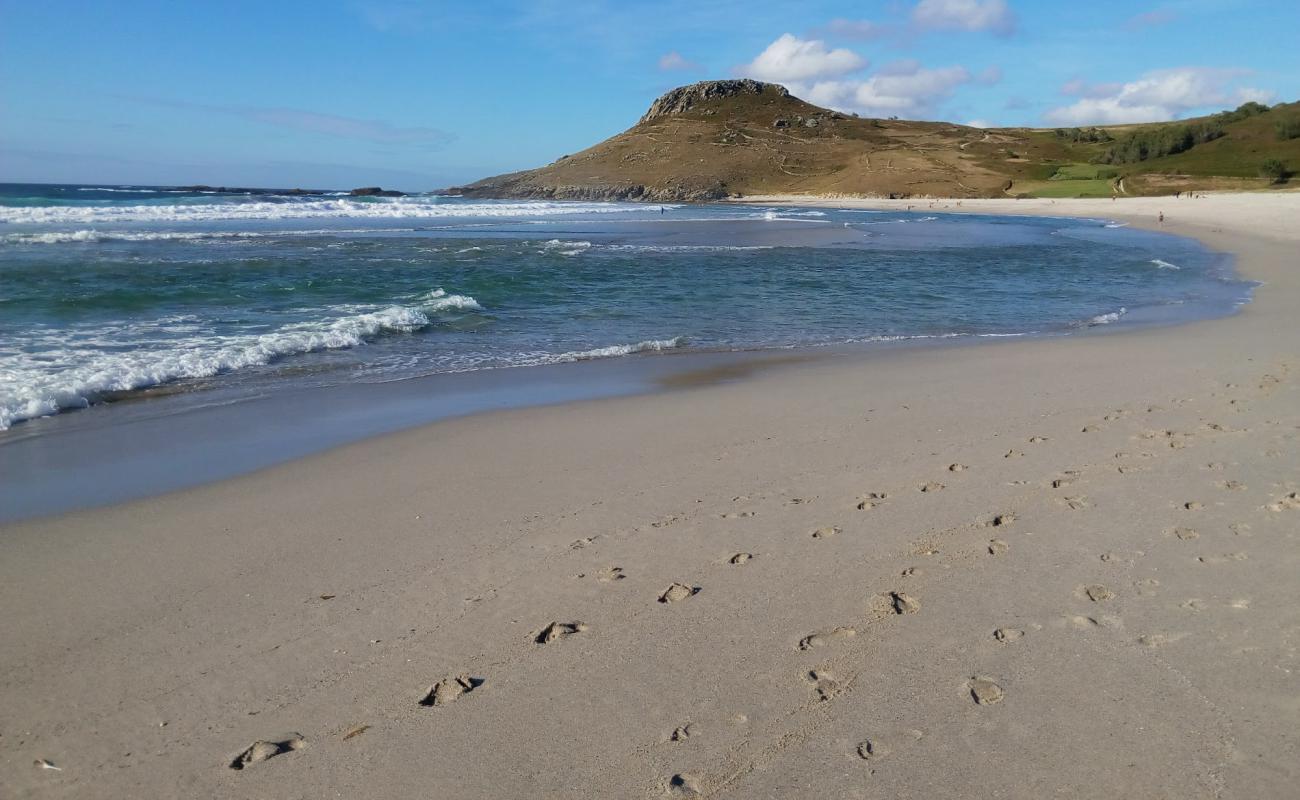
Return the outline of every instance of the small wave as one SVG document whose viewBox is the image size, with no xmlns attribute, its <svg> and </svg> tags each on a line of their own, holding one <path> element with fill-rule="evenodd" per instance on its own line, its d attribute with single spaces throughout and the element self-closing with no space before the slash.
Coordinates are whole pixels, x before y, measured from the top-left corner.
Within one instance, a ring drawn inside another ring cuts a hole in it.
<svg viewBox="0 0 1300 800">
<path fill-rule="evenodd" d="M 1109 222 L 1104 225 L 1105 228 L 1119 228 L 1128 227 L 1130 223 L 1124 222 Z"/>
<path fill-rule="evenodd" d="M 570 362 L 615 357 L 645 352 L 657 352 L 681 348 L 687 346 L 687 339 L 681 336 L 665 340 L 647 340 L 632 344 L 615 345 L 582 351 L 567 352 L 554 357 L 556 362 Z"/>
<path fill-rule="evenodd" d="M 1127 309 L 1122 307 L 1117 311 L 1099 315 L 1093 317 L 1085 324 L 1089 327 L 1110 324 L 1116 322 L 1127 313 Z"/>
<path fill-rule="evenodd" d="M 603 246 L 601 249 L 617 252 L 735 252 L 769 250 L 776 248 L 772 245 L 643 245 L 620 244 Z"/>
<path fill-rule="evenodd" d="M 175 190 L 164 190 L 150 189 L 128 188 L 90 187 L 79 187 L 76 191 L 87 192 L 133 193 L 158 193 L 166 191 L 177 191 Z"/>
<path fill-rule="evenodd" d="M 136 242 L 155 241 L 180 241 L 257 239 L 284 237 L 327 236 L 379 233 L 389 234 L 415 232 L 415 228 L 383 228 L 285 230 L 259 232 L 255 231 L 102 231 L 93 229 L 36 233 L 17 233 L 0 235 L 0 244 L 57 244 L 98 243 L 116 241 Z"/>
<path fill-rule="evenodd" d="M 1149 262 L 1160 269 L 1171 270 L 1181 270 L 1180 266 L 1171 263 L 1160 259 L 1153 259 Z"/>
<path fill-rule="evenodd" d="M 769 221 L 794 221 L 794 218 L 809 217 L 826 217 L 826 212 L 814 210 L 782 210 L 770 209 L 764 211 L 760 218 Z"/>
<path fill-rule="evenodd" d="M 471 296 L 455 294 L 448 295 L 443 289 L 439 288 L 424 295 L 419 298 L 423 308 L 434 313 L 449 310 L 482 310 L 482 306 Z"/>
<path fill-rule="evenodd" d="M 553 239 L 546 242 L 542 245 L 542 252 L 551 253 L 556 253 L 560 255 L 569 256 L 577 255 L 587 251 L 592 247 L 592 243 L 588 241 L 578 240 L 565 240 Z"/>
</svg>

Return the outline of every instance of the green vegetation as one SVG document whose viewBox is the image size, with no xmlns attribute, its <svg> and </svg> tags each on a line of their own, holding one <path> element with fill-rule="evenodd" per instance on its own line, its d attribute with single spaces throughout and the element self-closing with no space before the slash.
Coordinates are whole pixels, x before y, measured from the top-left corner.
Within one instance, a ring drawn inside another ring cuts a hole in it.
<svg viewBox="0 0 1300 800">
<path fill-rule="evenodd" d="M 1032 196 L 1048 198 L 1100 198 L 1111 197 L 1115 192 L 1112 180 L 1093 179 L 1091 180 L 1055 180 L 1018 184 L 1019 188 Z"/>
<path fill-rule="evenodd" d="M 1051 175 L 1050 180 L 1059 181 L 1098 180 L 1112 180 L 1119 176 L 1118 170 L 1110 169 L 1093 164 L 1076 163 L 1062 165 L 1056 168 L 1055 172 Z"/>
<path fill-rule="evenodd" d="M 1275 158 L 1271 158 L 1264 161 L 1259 168 L 1260 176 L 1271 180 L 1272 184 L 1279 184 L 1285 182 L 1289 174 L 1284 163 L 1279 159 Z"/>
<path fill-rule="evenodd" d="M 1265 113 L 1270 110 L 1269 106 L 1254 101 L 1250 101 L 1241 105 L 1237 109 L 1230 111 L 1225 111 L 1214 115 L 1212 119 L 1221 124 L 1227 124 L 1246 119 L 1250 117 Z"/>
<path fill-rule="evenodd" d="M 1129 164 L 1181 153 L 1197 145 L 1212 141 L 1225 135 L 1222 126 L 1216 122 L 1172 125 L 1140 130 L 1129 134 L 1108 149 L 1096 159 L 1099 163 L 1112 164 Z"/>
<path fill-rule="evenodd" d="M 1112 142 L 1113 138 L 1110 133 L 1103 129 L 1095 127 L 1084 129 L 1075 127 L 1067 129 L 1056 128 L 1053 133 L 1058 139 L 1074 143 L 1084 142 L 1095 143 Z"/>
<path fill-rule="evenodd" d="M 1274 124 L 1277 139 L 1284 141 L 1300 138 L 1300 113 L 1289 118 L 1285 118 L 1277 121 Z"/>
</svg>

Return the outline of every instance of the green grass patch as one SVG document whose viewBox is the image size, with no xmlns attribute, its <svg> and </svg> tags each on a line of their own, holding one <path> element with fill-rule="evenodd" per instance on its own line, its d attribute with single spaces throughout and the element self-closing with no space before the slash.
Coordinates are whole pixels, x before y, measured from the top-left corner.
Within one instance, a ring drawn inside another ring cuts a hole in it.
<svg viewBox="0 0 1300 800">
<path fill-rule="evenodd" d="M 1108 180 L 1116 178 L 1118 174 L 1117 170 L 1101 165 L 1076 163 L 1060 165 L 1050 179 L 1056 181 L 1099 180 Z"/>
<path fill-rule="evenodd" d="M 1060 180 L 1053 179 L 1046 181 L 1033 181 L 1014 184 L 1012 191 L 1024 193 L 1034 197 L 1053 198 L 1072 198 L 1076 197 L 1093 198 L 1103 198 L 1112 196 L 1113 192 L 1111 179 L 1100 179 L 1082 180 L 1078 179 Z"/>
</svg>

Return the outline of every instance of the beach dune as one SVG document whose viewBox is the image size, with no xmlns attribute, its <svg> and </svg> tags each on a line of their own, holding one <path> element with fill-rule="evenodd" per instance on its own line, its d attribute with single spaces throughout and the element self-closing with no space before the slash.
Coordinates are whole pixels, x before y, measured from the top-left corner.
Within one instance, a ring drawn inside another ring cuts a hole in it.
<svg viewBox="0 0 1300 800">
<path fill-rule="evenodd" d="M 1044 339 L 891 349 L 776 364 L 743 378 L 647 395 L 483 414 L 391 434 L 211 485 L 112 507 L 11 524 L 0 530 L 0 784 L 6 797 L 819 797 L 1290 797 L 1300 774 L 1300 718 L 1296 682 L 1300 595 L 1300 193 L 1090 201 L 937 201 L 935 210 L 1108 217 L 1193 236 L 1237 256 L 1240 273 L 1261 283 L 1254 301 L 1231 317 L 1182 325 Z M 780 198 L 781 202 L 903 208 L 906 202 Z"/>
</svg>

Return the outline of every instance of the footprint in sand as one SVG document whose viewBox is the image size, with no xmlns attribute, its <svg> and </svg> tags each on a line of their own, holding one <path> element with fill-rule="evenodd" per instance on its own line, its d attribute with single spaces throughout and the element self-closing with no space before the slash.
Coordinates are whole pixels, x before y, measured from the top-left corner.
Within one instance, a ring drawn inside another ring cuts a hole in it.
<svg viewBox="0 0 1300 800">
<path fill-rule="evenodd" d="M 965 465 L 958 463 L 953 463 L 948 466 L 948 471 L 956 473 L 964 471 L 969 468 Z"/>
<path fill-rule="evenodd" d="M 588 626 L 581 621 L 567 622 L 560 622 L 556 621 L 549 624 L 532 637 L 537 644 L 548 644 L 561 638 L 579 633 L 587 630 Z"/>
<path fill-rule="evenodd" d="M 1005 459 L 1017 458 L 1022 457 L 1025 455 L 1022 451 L 1012 449 L 1007 452 L 1003 457 Z"/>
<path fill-rule="evenodd" d="M 1007 552 L 1009 547 L 1008 543 L 1000 539 L 994 539 L 989 541 L 987 548 L 989 554 L 994 555 L 1001 555 Z"/>
<path fill-rule="evenodd" d="M 841 528 L 834 526 L 826 526 L 817 529 L 811 532 L 811 537 L 815 539 L 821 539 L 833 537 L 841 532 Z"/>
<path fill-rule="evenodd" d="M 668 741 L 679 743 L 687 740 L 696 732 L 696 728 L 692 723 L 688 723 L 678 727 L 668 736 Z"/>
<path fill-rule="evenodd" d="M 882 504 L 888 497 L 887 493 L 879 492 L 871 492 L 860 497 L 856 507 L 859 510 L 870 510 Z"/>
<path fill-rule="evenodd" d="M 689 773 L 679 773 L 672 776 L 668 782 L 668 793 L 673 796 L 692 797 L 703 796 L 703 781 L 699 776 Z"/>
<path fill-rule="evenodd" d="M 1009 512 L 995 515 L 983 524 L 986 527 L 1001 527 L 1011 525 L 1016 519 L 1016 515 Z"/>
<path fill-rule="evenodd" d="M 872 760 L 882 758 L 890 754 L 892 750 L 887 743 L 880 739 L 867 739 L 859 743 L 856 749 L 857 754 L 864 760 Z"/>
<path fill-rule="evenodd" d="M 926 493 L 936 492 L 946 488 L 944 484 L 932 481 L 924 484 L 919 487 L 919 491 Z"/>
<path fill-rule="evenodd" d="M 1050 482 L 1051 488 L 1057 489 L 1066 487 L 1074 483 L 1075 479 L 1074 475 L 1067 475 L 1067 476 L 1054 479 Z"/>
<path fill-rule="evenodd" d="M 1115 593 L 1105 586 L 1101 584 L 1088 585 L 1080 586 L 1077 591 L 1079 595 L 1093 602 L 1102 602 L 1115 598 Z"/>
<path fill-rule="evenodd" d="M 1158 593 L 1157 590 L 1160 585 L 1159 580 L 1152 578 L 1138 579 L 1133 584 L 1139 597 L 1153 597 Z"/>
<path fill-rule="evenodd" d="M 472 677 L 466 673 L 461 675 L 444 679 L 429 688 L 426 694 L 419 702 L 420 706 L 433 707 L 446 706 L 483 685 L 484 679 Z"/>
<path fill-rule="evenodd" d="M 858 633 L 853 627 L 837 627 L 830 630 L 816 632 L 804 637 L 798 644 L 798 649 L 803 651 L 825 647 L 854 637 Z"/>
<path fill-rule="evenodd" d="M 1189 501 L 1182 504 L 1183 509 L 1190 511 L 1196 511 L 1203 510 L 1204 507 L 1202 503 L 1195 501 Z"/>
<path fill-rule="evenodd" d="M 1180 607 L 1186 610 L 1197 612 L 1203 611 L 1208 606 L 1203 600 L 1196 598 L 1192 598 L 1182 603 Z"/>
<path fill-rule="evenodd" d="M 993 632 L 993 636 L 999 643 L 1007 644 L 1015 642 L 1022 638 L 1025 634 L 1024 630 L 1011 628 L 998 628 Z"/>
<path fill-rule="evenodd" d="M 735 565 L 741 565 L 753 558 L 753 554 L 746 552 L 740 552 L 733 555 L 728 559 L 728 563 Z"/>
<path fill-rule="evenodd" d="M 719 515 L 720 519 L 738 519 L 749 518 L 755 516 L 755 512 L 746 510 L 747 511 L 730 512 Z"/>
<path fill-rule="evenodd" d="M 992 705 L 1002 701 L 1005 694 L 1004 690 L 994 679 L 984 676 L 973 676 L 967 684 L 968 692 L 975 703 L 979 705 Z"/>
<path fill-rule="evenodd" d="M 626 576 L 622 567 L 612 566 L 596 572 L 595 576 L 598 582 L 607 583 L 623 580 Z"/>
<path fill-rule="evenodd" d="M 1161 647 L 1183 636 L 1171 636 L 1164 634 L 1154 633 L 1156 634 L 1146 634 L 1138 637 L 1137 642 L 1144 646 L 1152 649 Z"/>
<path fill-rule="evenodd" d="M 1267 505 L 1266 508 L 1271 511 L 1278 512 L 1300 509 L 1300 493 L 1294 492 L 1290 492 L 1277 500 Z"/>
<path fill-rule="evenodd" d="M 302 749 L 306 746 L 306 740 L 301 734 L 294 732 L 269 739 L 256 741 L 232 759 L 228 764 L 229 768 L 236 770 L 240 770 L 282 754 Z"/>
<path fill-rule="evenodd" d="M 823 669 L 816 669 L 808 672 L 806 676 L 807 680 L 812 683 L 820 701 L 829 701 L 841 691 L 841 685 L 833 673 Z"/>
<path fill-rule="evenodd" d="M 1248 555 L 1242 551 L 1213 556 L 1200 556 L 1197 560 L 1201 563 L 1213 565 L 1218 565 L 1238 561 L 1243 561 L 1248 560 Z"/>
<path fill-rule="evenodd" d="M 1029 442 L 1034 444 L 1046 442 L 1050 440 L 1046 437 L 1036 435 L 1029 438 Z"/>
<path fill-rule="evenodd" d="M 1103 430 L 1102 426 L 1096 425 L 1086 425 L 1081 429 L 1081 433 L 1092 433 L 1099 432 Z"/>
<path fill-rule="evenodd" d="M 1076 497 L 1067 497 L 1059 499 L 1058 503 L 1066 507 L 1071 510 L 1080 510 L 1090 507 L 1085 497 L 1079 496 Z"/>
<path fill-rule="evenodd" d="M 1229 530 L 1236 536 L 1241 536 L 1248 537 L 1252 535 L 1251 530 L 1251 526 L 1247 523 L 1231 523 L 1229 526 Z"/>
<path fill-rule="evenodd" d="M 920 608 L 920 604 L 918 600 L 904 592 L 889 592 L 888 594 L 880 596 L 884 601 L 887 607 L 892 613 L 897 615 L 910 614 L 918 612 Z"/>
<path fill-rule="evenodd" d="M 700 591 L 700 587 L 694 587 L 675 582 L 662 592 L 658 599 L 658 603 L 668 604 L 684 600 L 696 594 Z"/>
<path fill-rule="evenodd" d="M 1181 540 L 1188 541 L 1197 539 L 1200 535 L 1196 530 L 1185 527 L 1176 527 L 1169 530 L 1168 534 L 1173 536 Z"/>
<path fill-rule="evenodd" d="M 1203 469 L 1211 471 L 1221 471 L 1225 469 L 1225 465 L 1221 462 L 1210 462 L 1204 465 Z"/>
</svg>

